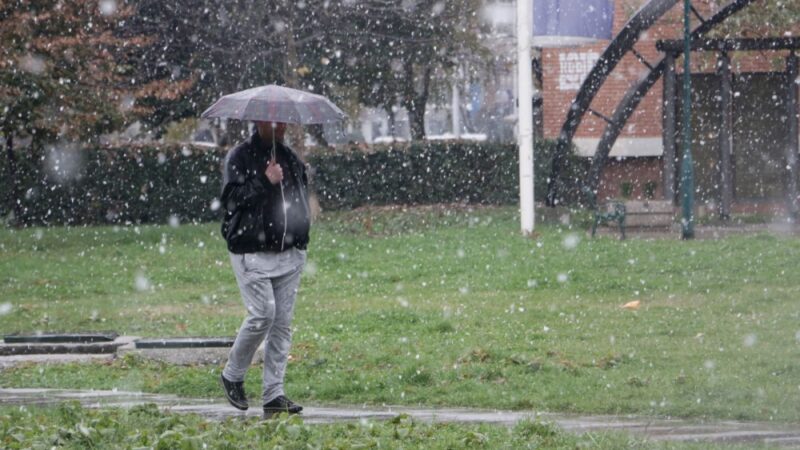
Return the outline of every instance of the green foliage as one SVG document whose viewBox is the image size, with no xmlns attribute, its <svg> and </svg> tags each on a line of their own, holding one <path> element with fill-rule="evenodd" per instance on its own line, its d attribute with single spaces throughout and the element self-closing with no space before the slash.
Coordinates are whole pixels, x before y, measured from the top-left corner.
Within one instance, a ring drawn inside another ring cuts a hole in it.
<svg viewBox="0 0 800 450">
<path fill-rule="evenodd" d="M 182 95 L 194 81 L 155 71 L 138 71 L 143 53 L 154 42 L 149 36 L 121 27 L 136 11 L 128 2 L 98 2 L 94 0 L 35 0 L 28 1 L 0 2 L 0 135 L 4 143 L 3 200 L 5 208 L 13 209 L 16 216 L 25 216 L 24 208 L 16 202 L 23 201 L 25 187 L 15 161 L 24 160 L 21 164 L 29 164 L 32 154 L 21 155 L 14 145 L 16 140 L 28 139 L 33 147 L 46 143 L 86 142 L 94 146 L 101 134 L 119 129 L 126 123 L 153 113 L 153 99 L 165 106 Z"/>
<path fill-rule="evenodd" d="M 620 194 L 623 199 L 628 199 L 632 196 L 633 190 L 633 182 L 631 181 L 623 181 L 620 185 Z"/>
<path fill-rule="evenodd" d="M 519 194 L 518 155 L 516 146 L 508 144 L 458 142 L 429 142 L 381 148 L 372 153 L 355 152 L 313 155 L 310 160 L 316 172 L 312 182 L 324 209 L 352 208 L 369 205 L 420 205 L 442 203 L 486 204 L 505 205 L 517 203 Z M 546 193 L 547 180 L 555 144 L 551 141 L 541 141 L 536 144 L 534 159 L 536 177 L 534 189 L 536 200 L 542 202 Z M 588 161 L 573 155 L 569 156 L 569 169 L 561 174 L 560 180 L 569 203 L 574 205 L 579 199 L 579 188 L 588 168 Z"/>
<path fill-rule="evenodd" d="M 789 0 L 763 0 L 752 3 L 715 28 L 709 35 L 720 38 L 750 38 L 773 37 L 783 37 L 795 35 L 799 32 L 797 18 L 800 14 L 800 2 Z M 715 5 L 718 10 L 723 5 Z"/>
<path fill-rule="evenodd" d="M 36 224 L 156 223 L 166 223 L 172 215 L 183 221 L 208 221 L 217 219 L 219 212 L 212 209 L 212 201 L 219 196 L 221 184 L 221 166 L 222 154 L 175 146 L 166 146 L 158 148 L 132 147 L 124 149 L 77 149 L 66 157 L 75 158 L 77 168 L 67 180 L 59 178 L 51 169 L 58 150 L 48 149 L 32 150 L 28 157 L 20 161 L 17 180 L 24 194 L 21 200 L 23 215 L 16 219 L 27 225 Z M 0 195 L 6 196 L 12 181 L 6 179 L 0 186 Z M 2 216 L 7 216 L 9 211 L 2 210 Z"/>
<path fill-rule="evenodd" d="M 167 145 L 155 147 L 100 148 L 73 149 L 69 152 L 56 149 L 34 149 L 19 163 L 17 179 L 12 180 L 6 177 L 0 180 L 0 196 L 6 197 L 16 181 L 20 187 L 22 216 L 16 219 L 27 225 L 44 224 L 164 223 L 174 216 L 181 222 L 202 222 L 218 220 L 221 214 L 217 200 L 221 190 L 221 172 L 224 151 Z M 515 145 L 458 142 L 416 143 L 406 146 L 380 148 L 371 154 L 355 151 L 314 153 L 308 158 L 313 171 L 311 184 L 324 210 L 352 208 L 369 205 L 418 205 L 439 203 L 494 204 L 514 204 L 518 198 L 518 155 Z M 535 160 L 537 176 L 535 190 L 537 200 L 541 201 L 546 191 L 546 180 L 554 144 L 546 140 L 537 146 Z M 572 157 L 571 169 L 563 174 L 562 184 L 569 185 L 567 198 L 575 199 L 587 162 L 583 159 Z M 67 179 L 52 170 L 58 159 L 70 159 L 76 168 Z M 7 217 L 12 211 L 0 208 L 0 217 Z M 5 171 L 6 159 L 0 159 L 0 171 Z"/>
<path fill-rule="evenodd" d="M 165 127 L 163 138 L 165 142 L 175 143 L 185 142 L 192 138 L 192 133 L 198 128 L 199 120 L 195 117 L 191 117 L 172 122 Z"/>
<path fill-rule="evenodd" d="M 290 1 L 284 0 L 242 0 L 238 1 L 206 0 L 200 8 L 196 2 L 184 0 L 174 1 L 167 6 L 156 0 L 136 0 L 138 13 L 122 27 L 130 32 L 153 34 L 158 40 L 142 62 L 145 73 L 174 72 L 189 74 L 196 82 L 182 101 L 173 103 L 171 108 L 157 108 L 146 120 L 155 124 L 162 124 L 171 119 L 197 115 L 219 95 L 269 83 L 278 83 L 309 90 L 329 96 L 355 114 L 357 102 L 387 109 L 404 104 L 415 117 L 423 118 L 430 83 L 437 71 L 439 76 L 470 52 L 474 57 L 482 46 L 475 31 L 480 3 L 476 0 L 391 2 L 380 1 L 334 2 L 323 0 Z"/>
<path fill-rule="evenodd" d="M 323 208 L 350 208 L 368 205 L 423 204 L 453 202 L 499 204 L 512 203 L 516 197 L 518 182 L 517 156 L 515 147 L 510 145 L 485 145 L 469 143 L 437 143 L 433 144 L 412 144 L 406 148 L 391 147 L 371 153 L 357 152 L 339 155 L 321 156 L 312 160 L 316 169 L 314 181 Z"/>
<path fill-rule="evenodd" d="M 136 13 L 127 2 L 106 10 L 96 0 L 37 0 L 0 3 L 0 114 L 0 132 L 5 136 L 33 136 L 39 139 L 74 139 L 95 140 L 99 134 L 119 127 L 124 121 L 151 112 L 136 101 L 151 98 L 178 97 L 186 87 L 173 76 L 167 82 L 163 73 L 154 75 L 133 70 L 139 65 L 141 53 L 153 43 L 150 37 L 119 26 Z"/>
<path fill-rule="evenodd" d="M 295 2 L 248 0 L 233 1 L 209 0 L 200 3 L 190 0 L 177 0 L 167 4 L 159 0 L 134 0 L 138 13 L 123 25 L 122 29 L 129 33 L 145 33 L 157 39 L 154 46 L 144 50 L 139 70 L 144 73 L 153 73 L 195 80 L 186 93 L 167 105 L 154 98 L 146 104 L 154 111 L 143 120 L 158 129 L 172 121 L 188 117 L 196 117 L 223 93 L 229 93 L 258 85 L 284 81 L 286 46 L 286 37 L 291 32 L 304 39 L 310 38 L 314 29 L 286 30 L 286 26 L 293 24 Z M 318 1 L 308 1 L 310 9 L 318 6 Z"/>
<path fill-rule="evenodd" d="M 645 183 L 643 189 L 645 198 L 651 200 L 655 198 L 655 195 L 658 184 L 656 181 L 650 180 Z"/>
</svg>

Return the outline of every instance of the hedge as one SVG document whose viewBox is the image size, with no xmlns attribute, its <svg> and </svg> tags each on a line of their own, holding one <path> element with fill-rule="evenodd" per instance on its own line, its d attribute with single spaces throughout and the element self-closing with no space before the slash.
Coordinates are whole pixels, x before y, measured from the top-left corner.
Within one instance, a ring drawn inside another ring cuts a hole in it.
<svg viewBox="0 0 800 450">
<path fill-rule="evenodd" d="M 65 179 L 63 171 L 51 150 L 27 150 L 28 154 L 21 157 L 18 172 L 23 216 L 16 222 L 29 225 L 128 223 L 166 223 L 173 215 L 183 221 L 209 221 L 218 219 L 220 212 L 210 204 L 219 195 L 220 173 L 222 153 L 170 146 L 162 147 L 91 148 L 70 152 L 70 157 L 80 161 L 67 163 L 76 165 L 78 169 Z M 0 188 L 4 199 L 10 198 L 11 177 L 5 176 Z M 5 218 L 13 212 L 10 201 L 4 201 L 2 213 Z M 7 173 L 7 159 L 3 158 L 3 174 Z"/>
<path fill-rule="evenodd" d="M 165 223 L 175 216 L 180 222 L 193 221 L 202 222 L 219 220 L 221 213 L 218 200 L 221 188 L 221 167 L 225 151 L 173 146 L 131 146 L 122 148 L 89 148 L 56 153 L 52 150 L 25 150 L 20 159 L 17 176 L 20 186 L 23 216 L 15 219 L 23 225 L 131 223 Z M 456 142 L 434 142 L 377 148 L 369 153 L 358 150 L 313 150 L 307 157 L 311 170 L 312 186 L 323 210 L 346 209 L 369 205 L 452 203 L 511 205 L 518 201 L 518 153 L 515 145 Z M 541 202 L 545 194 L 553 143 L 545 140 L 535 150 L 535 197 Z M 582 179 L 587 167 L 586 160 L 573 157 L 570 172 L 564 175 L 561 184 L 569 186 L 567 198 L 576 200 L 576 183 Z M 12 186 L 10 176 L 3 176 L 0 189 L 3 201 L 0 207 L 0 216 L 10 218 L 12 211 L 10 197 Z M 8 160 L 2 157 L 0 165 L 3 175 L 7 174 Z M 75 170 L 65 174 L 65 166 L 75 166 Z"/>
</svg>

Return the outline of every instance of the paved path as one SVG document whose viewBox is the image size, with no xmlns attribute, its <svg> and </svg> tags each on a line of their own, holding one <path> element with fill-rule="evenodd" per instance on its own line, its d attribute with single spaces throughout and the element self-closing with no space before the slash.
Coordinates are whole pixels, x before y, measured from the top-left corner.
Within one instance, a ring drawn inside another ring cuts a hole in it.
<svg viewBox="0 0 800 450">
<path fill-rule="evenodd" d="M 772 223 L 756 224 L 749 224 L 707 225 L 696 225 L 694 229 L 696 240 L 714 240 L 734 236 L 745 236 L 765 233 L 771 235 L 781 237 L 800 237 L 800 226 L 790 224 L 784 221 L 777 221 Z M 669 229 L 655 229 L 643 227 L 626 227 L 626 237 L 637 239 L 670 239 L 677 240 L 681 239 L 681 228 L 679 223 L 675 223 Z M 597 235 L 618 238 L 619 234 L 618 228 L 611 226 L 602 226 L 597 229 Z M 587 231 L 587 237 L 591 233 Z"/>
<path fill-rule="evenodd" d="M 680 420 L 654 419 L 639 417 L 611 416 L 578 416 L 542 413 L 530 411 L 503 411 L 460 409 L 422 409 L 403 407 L 332 407 L 310 406 L 304 410 L 303 418 L 306 423 L 326 423 L 353 420 L 384 420 L 405 413 L 417 420 L 429 422 L 486 423 L 510 426 L 523 419 L 532 418 L 554 423 L 569 432 L 606 431 L 623 431 L 646 436 L 653 440 L 676 441 L 695 441 L 739 443 L 763 443 L 800 449 L 800 425 L 724 421 L 703 423 Z M 254 408 L 245 413 L 234 409 L 227 404 L 212 400 L 180 398 L 176 396 L 114 391 L 91 391 L 40 389 L 0 389 L 0 405 L 52 405 L 75 399 L 85 406 L 93 408 L 114 407 L 129 407 L 146 403 L 155 403 L 164 410 L 179 413 L 194 413 L 216 420 L 232 417 L 260 417 L 260 409 Z"/>
</svg>

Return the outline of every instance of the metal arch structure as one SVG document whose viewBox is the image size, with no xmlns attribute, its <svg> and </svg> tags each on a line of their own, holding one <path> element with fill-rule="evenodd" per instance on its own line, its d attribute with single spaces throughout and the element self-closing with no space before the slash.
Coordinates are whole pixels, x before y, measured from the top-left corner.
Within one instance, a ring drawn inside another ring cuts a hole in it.
<svg viewBox="0 0 800 450">
<path fill-rule="evenodd" d="M 639 39 L 640 34 L 648 29 L 676 4 L 679 0 L 652 0 L 645 5 L 626 23 L 622 29 L 613 39 L 583 82 L 567 113 L 566 119 L 562 126 L 557 142 L 556 150 L 553 159 L 546 200 L 547 206 L 555 206 L 557 202 L 557 176 L 562 170 L 575 133 L 590 105 L 606 79 L 626 53 L 631 50 Z"/>
<path fill-rule="evenodd" d="M 605 80 L 626 53 L 634 51 L 634 45 L 638 42 L 640 34 L 648 29 L 676 4 L 679 0 L 651 0 L 634 15 L 611 42 L 582 84 L 570 107 L 558 138 L 549 179 L 546 201 L 547 206 L 555 206 L 558 202 L 558 175 L 563 169 L 572 140 L 584 116 Z M 609 153 L 626 122 L 644 96 L 666 70 L 666 57 L 654 66 L 648 64 L 649 73 L 627 91 L 611 118 L 607 120 L 608 124 L 603 134 L 591 166 L 588 183 L 591 189 L 596 189 L 601 172 Z M 692 31 L 692 39 L 700 38 L 713 27 L 756 0 L 733 0 L 709 19 L 701 19 L 701 24 Z"/>
<path fill-rule="evenodd" d="M 599 142 L 589 172 L 588 185 L 592 190 L 596 190 L 599 184 L 601 174 L 613 146 L 627 121 L 636 109 L 643 98 L 652 87 L 665 72 L 668 58 L 684 53 L 682 48 L 671 55 L 663 58 L 652 68 L 649 73 L 627 91 L 622 100 L 618 105 L 605 129 Z M 727 5 L 710 18 L 704 21 L 692 31 L 691 36 L 692 41 L 700 38 L 715 26 L 756 0 L 735 0 Z"/>
</svg>

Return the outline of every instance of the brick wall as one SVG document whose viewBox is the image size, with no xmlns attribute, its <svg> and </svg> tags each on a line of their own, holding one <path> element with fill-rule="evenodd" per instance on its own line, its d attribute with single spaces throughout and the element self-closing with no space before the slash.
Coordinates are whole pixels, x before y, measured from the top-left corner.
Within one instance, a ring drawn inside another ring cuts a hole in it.
<svg viewBox="0 0 800 450">
<path fill-rule="evenodd" d="M 608 43 L 601 43 L 581 47 L 544 49 L 542 53 L 544 80 L 544 134 L 552 138 L 557 137 L 568 109 L 578 90 L 559 90 L 560 55 L 575 52 L 594 52 L 601 55 Z M 632 55 L 626 55 L 606 80 L 592 104 L 591 108 L 607 116 L 611 115 L 617 105 L 631 85 L 647 73 L 648 69 Z M 620 136 L 635 137 L 661 137 L 661 86 L 660 81 L 643 100 Z M 660 21 L 658 25 L 643 35 L 636 47 L 646 60 L 654 62 L 659 60 L 660 54 L 655 47 L 655 42 L 660 39 L 671 39 L 680 37 L 680 30 L 674 25 L 673 11 Z M 614 34 L 618 33 L 633 14 L 645 2 L 637 0 L 617 0 L 613 28 Z M 592 115 L 586 115 L 576 133 L 576 137 L 600 137 L 605 127 L 605 121 Z"/>
<path fill-rule="evenodd" d="M 629 182 L 632 189 L 629 198 L 635 200 L 643 200 L 648 198 L 646 194 L 646 184 L 655 182 L 655 190 L 652 197 L 659 200 L 663 198 L 662 174 L 662 159 L 655 157 L 643 157 L 641 158 L 627 158 L 623 160 L 610 159 L 605 167 L 603 177 L 598 188 L 598 199 L 623 198 L 622 186 Z"/>
</svg>

